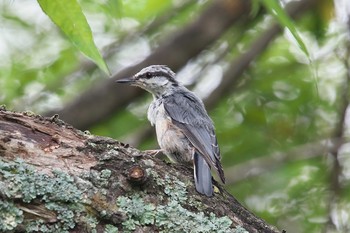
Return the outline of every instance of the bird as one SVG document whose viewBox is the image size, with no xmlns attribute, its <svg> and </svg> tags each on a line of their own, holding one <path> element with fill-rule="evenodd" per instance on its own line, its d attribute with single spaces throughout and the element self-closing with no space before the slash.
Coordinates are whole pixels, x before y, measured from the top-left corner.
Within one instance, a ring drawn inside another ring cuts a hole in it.
<svg viewBox="0 0 350 233">
<path fill-rule="evenodd" d="M 147 118 L 155 129 L 158 143 L 162 151 L 171 161 L 192 166 L 194 167 L 194 173 L 195 187 L 198 192 L 209 197 L 213 196 L 213 190 L 211 169 L 215 170 L 222 183 L 225 183 L 224 171 L 220 162 L 221 157 L 213 122 L 209 116 L 201 99 L 175 79 L 176 75 L 167 65 L 151 65 L 144 68 L 131 77 L 117 80 L 116 82 L 139 87 L 149 92 L 153 95 L 153 100 L 149 106 L 147 114 Z"/>
</svg>

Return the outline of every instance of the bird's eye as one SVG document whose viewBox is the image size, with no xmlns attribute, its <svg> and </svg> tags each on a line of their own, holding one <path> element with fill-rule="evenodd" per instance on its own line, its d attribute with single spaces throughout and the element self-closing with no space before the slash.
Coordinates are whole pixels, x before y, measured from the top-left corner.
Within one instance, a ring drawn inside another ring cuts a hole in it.
<svg viewBox="0 0 350 233">
<path fill-rule="evenodd" d="M 147 72 L 146 75 L 147 78 L 151 78 L 152 76 L 153 75 L 149 72 Z"/>
</svg>

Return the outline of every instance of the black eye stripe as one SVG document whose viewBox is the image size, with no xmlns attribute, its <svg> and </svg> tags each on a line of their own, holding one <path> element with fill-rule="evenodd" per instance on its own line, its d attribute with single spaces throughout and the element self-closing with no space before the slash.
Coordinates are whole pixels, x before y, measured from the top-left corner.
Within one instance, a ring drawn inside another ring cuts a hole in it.
<svg viewBox="0 0 350 233">
<path fill-rule="evenodd" d="M 156 72 L 148 72 L 143 75 L 145 79 L 146 78 L 147 79 L 158 76 L 162 76 L 167 78 L 169 79 L 173 79 L 173 78 L 170 74 L 160 71 Z"/>
</svg>

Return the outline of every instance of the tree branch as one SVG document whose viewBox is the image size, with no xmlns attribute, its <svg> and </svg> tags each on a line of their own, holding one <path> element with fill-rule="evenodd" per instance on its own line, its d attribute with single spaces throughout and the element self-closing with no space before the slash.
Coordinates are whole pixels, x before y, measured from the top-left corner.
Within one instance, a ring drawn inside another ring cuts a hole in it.
<svg viewBox="0 0 350 233">
<path fill-rule="evenodd" d="M 231 92 L 242 76 L 243 72 L 248 69 L 252 61 L 255 60 L 282 31 L 280 24 L 275 23 L 270 27 L 259 37 L 253 42 L 248 50 L 231 63 L 230 67 L 226 71 L 220 84 L 207 99 L 203 100 L 208 108 L 212 108 L 219 101 L 221 97 Z M 299 17 L 304 13 L 311 9 L 317 1 L 313 0 L 306 0 L 302 1 L 294 2 L 289 3 L 286 7 L 286 11 L 291 18 L 295 19 Z"/>
<path fill-rule="evenodd" d="M 229 67 L 223 76 L 222 80 L 218 87 L 206 98 L 203 101 L 208 111 L 214 108 L 221 98 L 221 97 L 230 93 L 234 90 L 235 86 L 239 81 L 242 76 L 243 72 L 248 69 L 250 64 L 255 60 L 282 31 L 280 24 L 275 23 L 268 28 L 264 33 L 253 42 L 249 49 L 234 60 Z M 313 0 L 303 0 L 305 1 L 293 2 L 286 6 L 286 10 L 289 15 L 294 19 L 298 18 L 304 13 L 311 9 L 317 1 Z M 148 138 L 152 131 L 151 126 L 140 130 L 135 133 L 135 137 L 131 136 L 126 140 L 135 146 L 139 145 L 144 139 Z"/>
<path fill-rule="evenodd" d="M 0 232 L 16 231 L 35 232 L 42 231 L 90 232 L 94 231 L 103 232 L 110 230 L 126 232 L 188 232 L 196 228 L 199 232 L 240 232 L 244 229 L 249 232 L 279 232 L 252 214 L 216 182 L 217 190 L 211 199 L 197 193 L 193 184 L 193 169 L 177 164 L 170 164 L 149 156 L 124 144 L 109 138 L 88 135 L 66 124 L 56 117 L 46 118 L 40 116 L 0 110 Z"/>
<path fill-rule="evenodd" d="M 103 81 L 99 80 L 99 82 L 62 109 L 58 111 L 54 111 L 44 114 L 49 115 L 58 113 L 62 119 L 80 129 L 85 129 L 98 122 L 108 117 L 118 109 L 130 102 L 131 99 L 141 95 L 142 91 L 138 90 L 139 89 L 122 87 L 114 83 L 115 80 L 123 77 L 127 77 L 134 74 L 145 66 L 153 64 L 166 64 L 174 70 L 177 70 L 185 64 L 189 60 L 220 37 L 233 23 L 244 19 L 249 15 L 250 5 L 250 1 L 242 0 L 222 0 L 215 1 L 202 13 L 200 17 L 181 31 L 169 36 L 158 48 L 143 61 L 131 67 L 129 67 L 117 73 L 110 79 Z"/>
<path fill-rule="evenodd" d="M 328 153 L 333 153 L 340 143 L 340 139 L 334 138 L 335 139 L 324 140 L 317 142 L 305 144 L 284 152 L 278 152 L 271 155 L 258 158 L 250 160 L 244 163 L 233 166 L 225 169 L 226 179 L 226 184 L 231 185 L 263 174 L 269 172 L 274 169 L 278 168 L 285 164 L 292 161 L 305 160 L 316 158 L 324 155 Z"/>
</svg>

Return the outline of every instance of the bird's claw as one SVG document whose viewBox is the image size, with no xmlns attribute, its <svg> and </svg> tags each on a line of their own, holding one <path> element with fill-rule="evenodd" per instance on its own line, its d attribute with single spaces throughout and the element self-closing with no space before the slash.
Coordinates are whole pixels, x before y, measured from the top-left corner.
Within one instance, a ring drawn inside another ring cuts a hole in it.
<svg viewBox="0 0 350 233">
<path fill-rule="evenodd" d="M 160 149 L 156 150 L 146 150 L 142 152 L 144 153 L 148 156 L 152 156 L 153 157 L 157 155 L 161 152 L 163 151 Z"/>
</svg>

